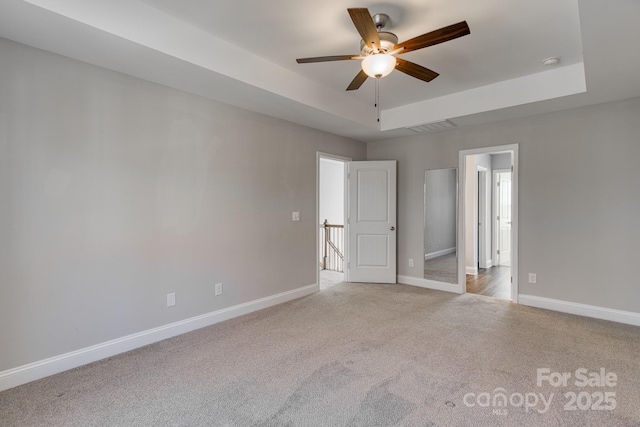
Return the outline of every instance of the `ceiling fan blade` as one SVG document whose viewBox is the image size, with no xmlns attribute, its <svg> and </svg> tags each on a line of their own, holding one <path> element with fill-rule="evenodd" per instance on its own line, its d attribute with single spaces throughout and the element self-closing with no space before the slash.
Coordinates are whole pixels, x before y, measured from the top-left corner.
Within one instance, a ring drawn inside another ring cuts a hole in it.
<svg viewBox="0 0 640 427">
<path fill-rule="evenodd" d="M 358 59 L 360 55 L 356 54 L 354 55 L 339 55 L 329 56 L 317 57 L 301 58 L 295 60 L 300 64 L 305 63 L 314 63 L 321 62 L 338 61 L 345 60 Z"/>
<path fill-rule="evenodd" d="M 353 80 L 350 84 L 346 90 L 348 91 L 355 90 L 359 89 L 363 83 L 367 80 L 368 76 L 363 70 L 360 70 L 360 71 Z"/>
<path fill-rule="evenodd" d="M 380 47 L 380 40 L 376 26 L 367 8 L 352 8 L 347 10 L 355 26 L 367 46 L 371 47 L 373 43 L 377 49 Z"/>
<path fill-rule="evenodd" d="M 431 70 L 409 61 L 404 60 L 396 57 L 396 69 L 406 74 L 426 82 L 429 82 L 439 76 L 439 74 Z"/>
<path fill-rule="evenodd" d="M 470 34 L 470 30 L 466 21 L 463 21 L 458 23 L 427 33 L 406 41 L 395 46 L 393 50 L 403 48 L 405 49 L 398 53 L 402 54 L 412 51 L 435 45 L 441 43 Z"/>
</svg>

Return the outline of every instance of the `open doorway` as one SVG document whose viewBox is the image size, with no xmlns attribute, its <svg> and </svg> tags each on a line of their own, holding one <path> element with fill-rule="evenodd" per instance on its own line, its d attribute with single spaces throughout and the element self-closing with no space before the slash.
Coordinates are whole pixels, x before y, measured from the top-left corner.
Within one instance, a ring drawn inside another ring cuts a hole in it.
<svg viewBox="0 0 640 427">
<path fill-rule="evenodd" d="M 517 260 L 515 256 L 517 249 L 514 242 L 517 238 L 517 229 L 513 220 L 517 211 L 517 188 L 514 184 L 517 176 L 517 146 L 505 146 L 474 150 L 461 151 L 461 169 L 464 173 L 461 189 L 462 222 L 461 242 L 463 258 L 462 277 L 459 283 L 461 291 L 495 298 L 511 300 L 517 303 Z"/>
<path fill-rule="evenodd" d="M 337 284 L 345 281 L 345 234 L 345 177 L 346 165 L 349 159 L 322 153 L 318 153 L 318 258 L 318 282 L 320 290 L 327 289 Z"/>
</svg>

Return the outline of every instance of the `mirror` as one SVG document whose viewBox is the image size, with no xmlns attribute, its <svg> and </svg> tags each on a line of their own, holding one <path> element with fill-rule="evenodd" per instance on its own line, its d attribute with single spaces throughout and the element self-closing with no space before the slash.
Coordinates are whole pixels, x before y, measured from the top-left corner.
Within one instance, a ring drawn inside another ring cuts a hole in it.
<svg viewBox="0 0 640 427">
<path fill-rule="evenodd" d="M 458 168 L 445 169 L 427 170 L 425 174 L 424 189 L 424 278 L 438 282 L 457 283 L 457 222 L 458 200 Z"/>
</svg>

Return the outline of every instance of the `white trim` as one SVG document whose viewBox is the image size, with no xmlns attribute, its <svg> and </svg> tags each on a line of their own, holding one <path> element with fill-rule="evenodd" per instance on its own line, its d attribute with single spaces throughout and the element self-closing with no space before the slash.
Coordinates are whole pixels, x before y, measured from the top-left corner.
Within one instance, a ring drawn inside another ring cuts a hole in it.
<svg viewBox="0 0 640 427">
<path fill-rule="evenodd" d="M 519 289 L 518 285 L 519 281 L 518 277 L 519 271 L 519 260 L 518 256 L 519 248 L 519 180 L 519 145 L 514 143 L 512 153 L 512 169 L 513 167 L 512 180 L 512 237 L 511 256 L 510 263 L 512 283 L 511 290 L 511 301 L 518 304 L 519 298 Z"/>
<path fill-rule="evenodd" d="M 464 214 L 465 210 L 466 176 L 466 157 L 470 155 L 485 154 L 495 154 L 507 152 L 512 152 L 513 171 L 512 180 L 512 224 L 511 269 L 512 282 L 511 289 L 511 301 L 518 304 L 518 245 L 519 233 L 518 202 L 519 144 L 510 144 L 508 145 L 487 147 L 483 148 L 463 150 L 459 150 L 459 163 L 460 179 L 459 204 L 460 214 L 458 224 L 459 229 L 458 236 L 458 243 L 459 253 L 465 256 L 465 226 Z M 459 263 L 459 280 L 458 285 L 460 293 L 466 293 L 466 281 L 465 270 L 466 260 Z"/>
<path fill-rule="evenodd" d="M 431 259 L 456 252 L 456 248 L 452 246 L 452 248 L 445 249 L 427 254 L 425 254 L 425 261 Z"/>
<path fill-rule="evenodd" d="M 640 313 L 631 312 L 608 308 L 552 299 L 541 297 L 521 294 L 519 297 L 519 303 L 523 305 L 577 315 L 627 324 L 636 326 L 640 326 Z"/>
<path fill-rule="evenodd" d="M 487 205 L 488 187 L 487 182 L 489 169 L 480 165 L 476 165 L 476 177 L 477 181 L 475 194 L 476 200 L 475 219 L 477 238 L 476 242 L 477 256 L 477 264 L 481 268 L 487 268 L 491 266 L 486 264 L 487 228 L 488 222 L 486 213 L 487 211 Z M 481 182 L 480 177 L 480 172 L 484 172 L 484 182 Z M 479 194 L 481 190 L 483 190 L 483 195 Z"/>
<path fill-rule="evenodd" d="M 465 269 L 465 274 L 468 275 L 477 275 L 478 273 L 478 268 L 476 267 L 472 267 L 466 266 Z M 465 279 L 466 281 L 466 278 Z"/>
<path fill-rule="evenodd" d="M 0 372 L 0 391 L 6 390 L 39 379 L 106 358 L 198 329 L 279 304 L 313 294 L 319 290 L 319 284 L 314 284 L 223 309 L 126 336 L 95 345 Z"/>
<path fill-rule="evenodd" d="M 455 293 L 460 294 L 457 284 L 453 283 L 449 283 L 441 282 L 420 278 L 412 277 L 408 276 L 398 275 L 397 280 L 398 283 L 403 284 L 424 288 L 437 290 Z"/>
</svg>

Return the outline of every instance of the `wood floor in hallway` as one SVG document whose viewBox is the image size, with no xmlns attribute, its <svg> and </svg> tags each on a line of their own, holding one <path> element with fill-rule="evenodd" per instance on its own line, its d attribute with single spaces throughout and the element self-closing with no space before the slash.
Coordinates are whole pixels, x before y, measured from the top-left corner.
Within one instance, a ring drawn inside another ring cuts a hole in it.
<svg viewBox="0 0 640 427">
<path fill-rule="evenodd" d="M 466 292 L 502 299 L 510 300 L 510 268 L 502 266 L 496 266 L 485 269 L 479 269 L 478 275 L 466 275 Z"/>
</svg>

